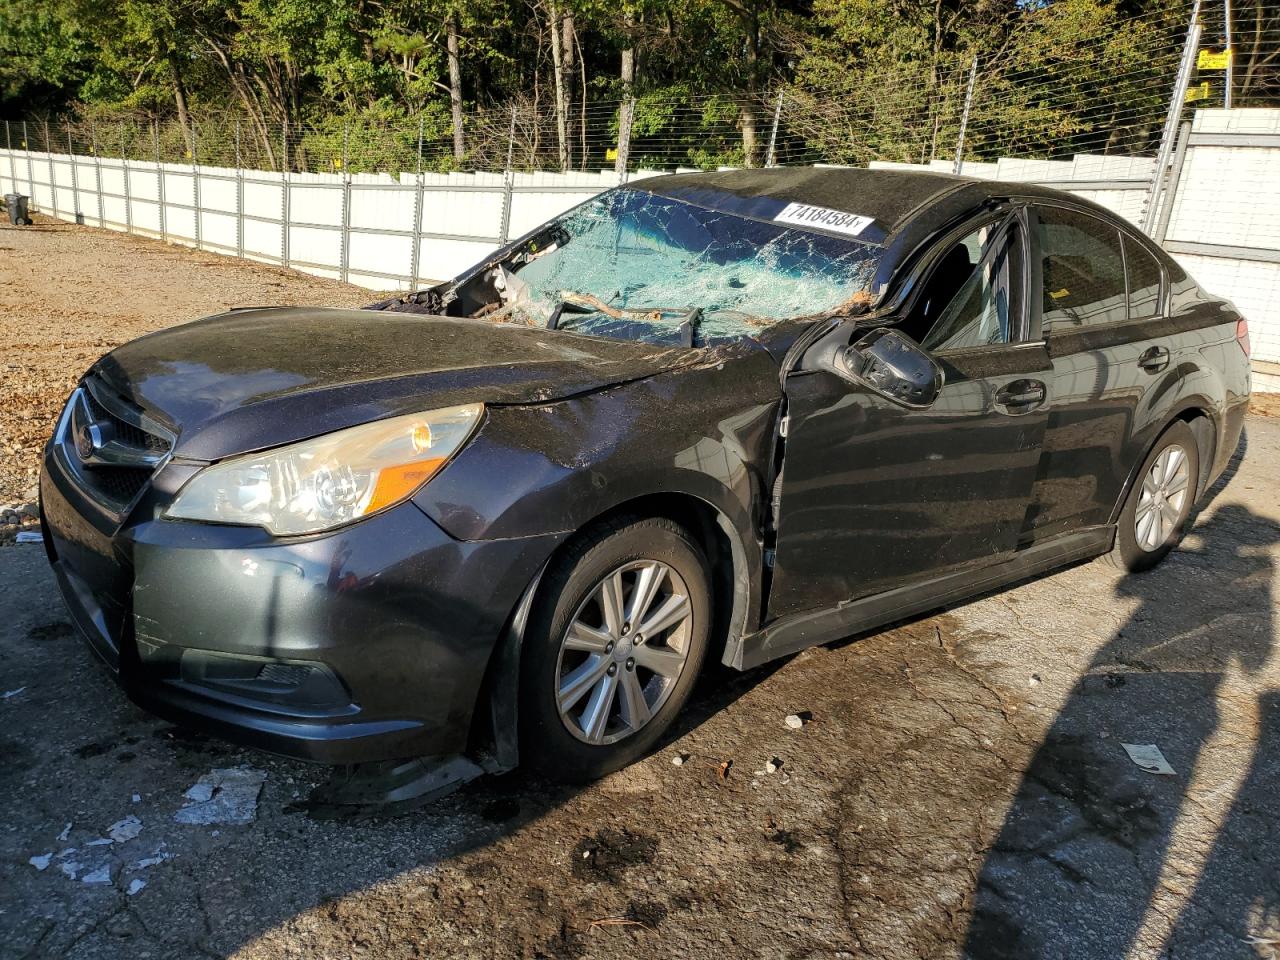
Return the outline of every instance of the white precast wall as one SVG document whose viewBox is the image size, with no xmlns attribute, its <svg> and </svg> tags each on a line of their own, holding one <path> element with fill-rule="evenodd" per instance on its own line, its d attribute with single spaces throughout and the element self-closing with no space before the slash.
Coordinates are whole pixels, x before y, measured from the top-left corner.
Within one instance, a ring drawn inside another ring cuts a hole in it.
<svg viewBox="0 0 1280 960">
<path fill-rule="evenodd" d="M 557 173 L 355 174 L 270 173 L 262 171 L 0 149 L 0 190 L 28 194 L 32 210 L 66 219 L 296 268 L 317 275 L 339 278 L 376 290 L 406 289 L 457 275 L 495 250 L 504 240 L 516 237 L 620 182 L 614 171 Z"/>
<path fill-rule="evenodd" d="M 27 194 L 39 212 L 344 279 L 375 290 L 405 289 L 456 275 L 512 239 L 619 182 L 613 171 L 593 173 L 292 174 L 0 149 L 0 189 Z M 1280 391 L 1280 110 L 1252 109 L 1197 111 L 1167 212 L 1167 229 L 1156 228 L 1156 237 L 1208 290 L 1230 298 L 1250 320 L 1257 389 Z M 1154 163 L 1152 158 L 1081 155 L 1066 161 L 1010 158 L 962 164 L 964 175 L 1047 184 L 1093 200 L 1135 223 L 1143 219 Z M 951 171 L 951 160 L 924 165 L 873 163 L 872 167 Z"/>
</svg>

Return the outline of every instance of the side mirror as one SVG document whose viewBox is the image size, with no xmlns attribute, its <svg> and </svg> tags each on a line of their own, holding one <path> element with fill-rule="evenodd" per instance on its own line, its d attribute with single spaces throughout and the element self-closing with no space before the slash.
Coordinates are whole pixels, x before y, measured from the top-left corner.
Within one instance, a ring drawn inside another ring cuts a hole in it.
<svg viewBox="0 0 1280 960">
<path fill-rule="evenodd" d="M 938 397 L 944 382 L 943 371 L 928 353 L 907 336 L 891 328 L 879 328 L 871 331 L 836 355 L 835 362 L 838 371 L 848 378 L 905 407 L 921 409 L 931 406 Z"/>
</svg>

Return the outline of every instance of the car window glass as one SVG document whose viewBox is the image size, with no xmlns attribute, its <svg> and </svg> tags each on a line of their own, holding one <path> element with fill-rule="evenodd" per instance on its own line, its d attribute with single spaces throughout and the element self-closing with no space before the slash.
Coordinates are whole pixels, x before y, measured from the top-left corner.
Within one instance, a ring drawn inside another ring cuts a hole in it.
<svg viewBox="0 0 1280 960">
<path fill-rule="evenodd" d="M 955 350 L 1011 342 L 1015 325 L 1012 295 L 1019 270 L 1017 228 L 1007 232 L 998 232 L 999 223 L 993 223 L 972 234 L 945 255 L 930 281 L 926 295 L 936 286 L 949 281 L 954 274 L 946 273 L 949 257 L 959 264 L 959 251 L 963 250 L 966 256 L 975 258 L 959 288 L 942 309 L 933 325 L 920 344 L 929 351 Z"/>
<path fill-rule="evenodd" d="M 1122 322 L 1127 317 L 1125 275 L 1118 230 L 1090 216 L 1061 208 L 1045 207 L 1038 210 L 1043 283 L 1043 328 L 1046 333 L 1083 326 Z"/>
<path fill-rule="evenodd" d="M 1142 319 L 1157 316 L 1160 312 L 1162 270 L 1156 258 L 1138 243 L 1126 237 L 1123 242 L 1129 281 L 1129 319 Z"/>
</svg>

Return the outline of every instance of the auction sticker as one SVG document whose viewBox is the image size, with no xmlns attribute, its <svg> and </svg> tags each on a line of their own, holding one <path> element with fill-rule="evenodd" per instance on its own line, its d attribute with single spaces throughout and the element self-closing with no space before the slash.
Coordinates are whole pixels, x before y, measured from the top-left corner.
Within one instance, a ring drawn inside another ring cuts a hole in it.
<svg viewBox="0 0 1280 960">
<path fill-rule="evenodd" d="M 868 226 L 874 222 L 874 218 L 858 215 L 823 207 L 793 202 L 789 204 L 772 219 L 779 222 L 828 230 L 853 236 L 857 236 Z"/>
</svg>

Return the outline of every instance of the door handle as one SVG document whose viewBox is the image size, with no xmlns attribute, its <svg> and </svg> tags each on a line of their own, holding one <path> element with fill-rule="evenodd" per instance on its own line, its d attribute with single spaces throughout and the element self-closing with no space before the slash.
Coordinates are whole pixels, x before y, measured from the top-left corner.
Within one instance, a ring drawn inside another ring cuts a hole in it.
<svg viewBox="0 0 1280 960">
<path fill-rule="evenodd" d="M 1167 347 L 1157 346 L 1152 346 L 1139 356 L 1137 363 L 1141 368 L 1150 373 L 1156 373 L 1165 369 L 1170 361 L 1170 352 Z"/>
<path fill-rule="evenodd" d="M 1042 405 L 1047 397 L 1045 384 L 1039 380 L 1021 379 L 1007 384 L 997 392 L 995 399 L 995 407 L 1006 414 L 1017 415 L 1028 413 Z"/>
</svg>

